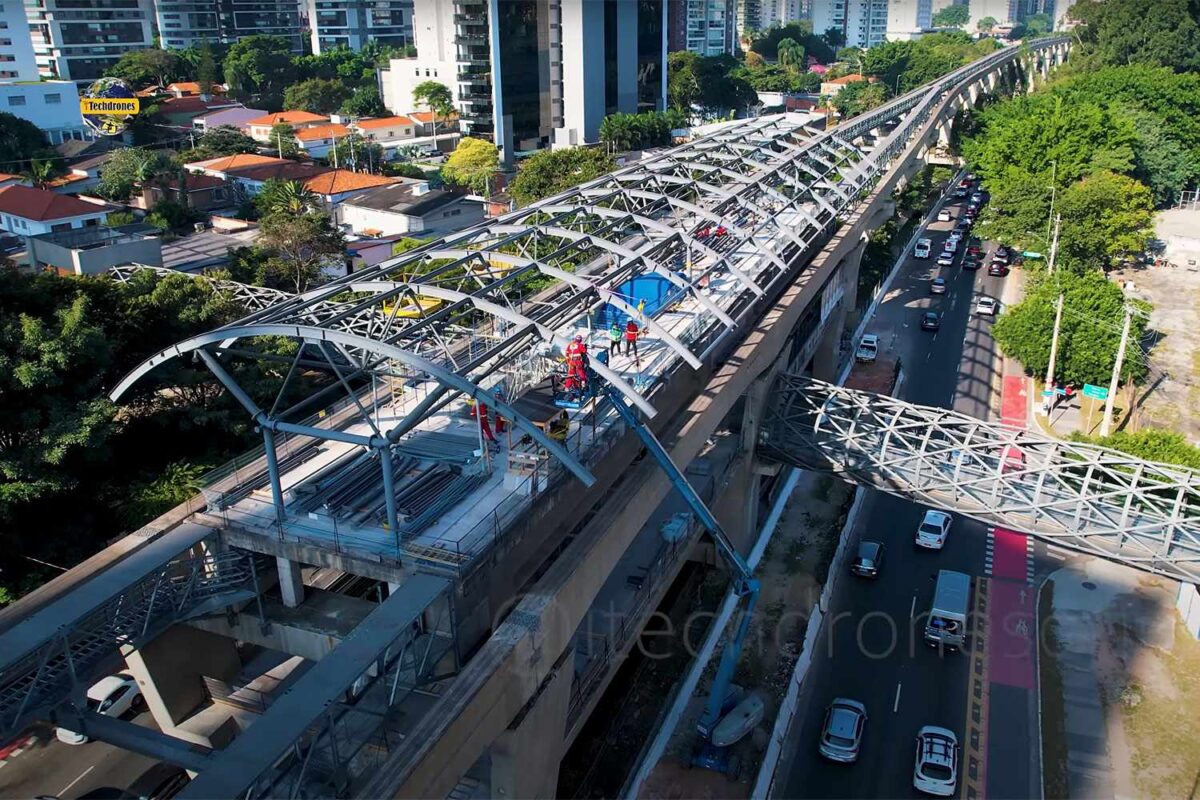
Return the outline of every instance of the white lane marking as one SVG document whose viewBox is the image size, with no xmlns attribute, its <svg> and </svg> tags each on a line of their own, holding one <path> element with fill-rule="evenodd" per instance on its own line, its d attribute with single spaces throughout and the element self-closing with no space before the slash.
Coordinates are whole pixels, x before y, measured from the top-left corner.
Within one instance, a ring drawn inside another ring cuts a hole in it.
<svg viewBox="0 0 1200 800">
<path fill-rule="evenodd" d="M 901 691 L 901 683 L 898 683 L 896 689 L 895 698 L 893 708 L 893 713 L 896 713 L 898 711 L 898 707 Z"/>
<path fill-rule="evenodd" d="M 917 597 L 914 593 L 910 607 L 910 619 L 915 618 L 915 605 Z"/>
<path fill-rule="evenodd" d="M 82 773 L 69 784 L 58 792 L 58 796 L 62 796 L 81 780 L 89 774 L 95 767 L 95 764 Z"/>
</svg>

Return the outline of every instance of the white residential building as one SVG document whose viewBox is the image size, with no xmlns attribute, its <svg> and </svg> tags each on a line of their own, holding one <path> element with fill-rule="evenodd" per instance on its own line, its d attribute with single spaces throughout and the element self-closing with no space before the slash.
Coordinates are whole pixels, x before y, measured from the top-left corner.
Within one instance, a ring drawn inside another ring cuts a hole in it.
<svg viewBox="0 0 1200 800">
<path fill-rule="evenodd" d="M 885 42 L 889 23 L 889 0 L 812 0 L 811 15 L 814 32 L 819 35 L 832 28 L 842 30 L 847 46 L 866 48 Z"/>
<path fill-rule="evenodd" d="M 0 4 L 0 81 L 35 81 L 39 79 L 39 73 L 26 13 L 23 3 L 8 0 Z"/>
<path fill-rule="evenodd" d="M 41 234 L 102 224 L 111 209 L 105 205 L 100 205 L 50 191 L 17 184 L 0 188 L 0 229 L 13 235 L 28 237 Z"/>
<path fill-rule="evenodd" d="M 736 43 L 736 9 L 735 0 L 668 0 L 668 51 L 689 51 L 704 56 L 713 56 L 734 52 Z"/>
<path fill-rule="evenodd" d="M 302 0 L 155 0 L 157 25 L 164 46 L 171 48 L 185 48 L 205 40 L 229 43 L 251 35 L 272 35 L 287 38 L 297 52 L 301 50 L 305 36 L 301 10 Z"/>
<path fill-rule="evenodd" d="M 22 118 L 32 123 L 44 132 L 50 144 L 55 145 L 74 139 L 79 140 L 95 138 L 93 134 L 83 121 L 80 109 L 78 89 L 74 82 L 62 80 L 36 81 L 0 82 L 0 110 Z"/>
<path fill-rule="evenodd" d="M 998 25 L 1007 25 L 1016 23 L 1018 19 L 1018 0 L 969 0 L 968 8 L 970 13 L 970 17 L 965 28 L 968 32 L 974 32 L 977 28 L 978 21 L 988 17 L 995 19 Z"/>
<path fill-rule="evenodd" d="M 342 46 L 358 51 L 368 40 L 394 47 L 413 45 L 413 0 L 373 0 L 367 4 L 361 0 L 307 0 L 306 7 L 312 50 L 316 54 Z"/>
<path fill-rule="evenodd" d="M 38 69 L 42 77 L 59 78 L 85 84 L 95 81 L 127 51 L 153 46 L 155 18 L 152 0 L 52 0 L 30 0 L 25 7 Z M 5 6 L 16 0 L 5 0 Z"/>
<path fill-rule="evenodd" d="M 484 219 L 483 203 L 478 199 L 470 199 L 462 193 L 444 189 L 432 189 L 425 180 L 402 178 L 392 185 L 370 190 L 345 199 L 338 207 L 338 220 L 360 236 L 381 237 L 414 234 L 418 235 L 441 234 L 471 226 Z"/>
</svg>

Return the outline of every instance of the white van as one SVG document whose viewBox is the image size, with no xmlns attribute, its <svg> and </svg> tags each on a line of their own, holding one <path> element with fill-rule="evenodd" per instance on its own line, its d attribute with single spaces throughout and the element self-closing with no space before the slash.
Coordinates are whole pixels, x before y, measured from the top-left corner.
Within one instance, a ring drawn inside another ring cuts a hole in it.
<svg viewBox="0 0 1200 800">
<path fill-rule="evenodd" d="M 932 243 L 930 239 L 926 238 L 922 238 L 917 241 L 915 245 L 913 254 L 915 258 L 926 259 L 930 258 Z"/>
<path fill-rule="evenodd" d="M 939 570 L 934 597 L 925 628 L 924 637 L 927 644 L 957 650 L 965 645 L 967 637 L 967 618 L 970 600 L 970 576 L 963 573 L 947 570 Z"/>
</svg>

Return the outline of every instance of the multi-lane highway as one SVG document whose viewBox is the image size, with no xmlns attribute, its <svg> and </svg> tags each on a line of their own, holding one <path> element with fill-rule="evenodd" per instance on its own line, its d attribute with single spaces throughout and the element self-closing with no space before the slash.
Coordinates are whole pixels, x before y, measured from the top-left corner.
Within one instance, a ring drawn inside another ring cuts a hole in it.
<svg viewBox="0 0 1200 800">
<path fill-rule="evenodd" d="M 53 729 L 47 726 L 39 726 L 31 732 L 30 738 L 21 740 L 19 749 L 0 760 L 0 798 L 56 797 L 65 800 L 79 798 L 116 798 L 144 773 L 156 764 L 154 760 L 96 740 L 82 745 L 67 745 L 56 740 Z M 138 724 L 153 727 L 153 722 L 148 711 L 128 718 Z"/>
<path fill-rule="evenodd" d="M 914 739 L 920 726 L 935 725 L 953 729 L 962 744 L 959 796 L 1028 797 L 1038 795 L 1037 735 L 1031 652 L 1006 651 L 1002 665 L 987 649 L 1012 644 L 992 635 L 970 651 L 943 654 L 923 644 L 923 613 L 929 610 L 937 569 L 952 569 L 973 575 L 975 615 L 987 625 L 993 569 L 1019 570 L 1021 587 L 1034 554 L 1023 536 L 989 532 L 984 525 L 956 516 L 943 551 L 916 550 L 912 540 L 925 508 L 898 498 L 871 492 L 849 546 L 861 539 L 881 540 L 886 548 L 882 572 L 876 581 L 843 576 L 836 591 L 801 702 L 804 716 L 796 721 L 786 752 L 780 795 L 790 797 L 899 797 L 913 795 Z M 925 236 L 934 241 L 930 260 L 908 257 L 868 330 L 879 335 L 881 353 L 900 356 L 906 377 L 902 397 L 916 403 L 953 409 L 985 419 L 996 419 L 1002 362 L 990 334 L 992 319 L 974 313 L 978 296 L 1003 297 L 1005 277 L 988 277 L 987 265 L 996 243 L 986 243 L 979 271 L 963 270 L 961 245 L 953 266 L 939 270 L 934 262 L 955 222 L 931 223 Z M 862 701 L 868 710 L 862 754 L 856 765 L 835 764 L 818 756 L 817 742 L 827 704 L 839 695 Z M 990 683 L 990 666 L 1018 675 L 1013 695 L 998 698 Z M 995 627 L 1027 632 L 1030 623 L 1017 620 L 1003 605 L 1004 616 Z M 929 309 L 942 313 L 940 330 L 922 331 L 920 315 Z M 931 294 L 930 279 L 940 273 L 948 282 L 946 295 Z M 956 221 L 965 204 L 950 202 Z M 1021 601 L 1033 607 L 1031 587 Z"/>
</svg>

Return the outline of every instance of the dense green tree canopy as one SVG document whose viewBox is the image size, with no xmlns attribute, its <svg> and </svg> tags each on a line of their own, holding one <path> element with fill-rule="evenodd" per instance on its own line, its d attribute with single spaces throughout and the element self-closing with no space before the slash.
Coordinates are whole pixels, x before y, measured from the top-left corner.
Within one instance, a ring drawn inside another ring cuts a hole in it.
<svg viewBox="0 0 1200 800">
<path fill-rule="evenodd" d="M 3 161 L 8 162 L 5 168 L 14 171 L 27 167 L 35 157 L 45 154 L 49 156 L 56 155 L 49 147 L 44 133 L 34 124 L 24 119 L 5 112 L 0 112 L 0 152 L 4 153 Z"/>
<path fill-rule="evenodd" d="M 740 74 L 739 63 L 730 55 L 703 57 L 688 51 L 669 53 L 668 64 L 668 96 L 671 106 L 687 113 L 697 105 L 711 115 L 721 116 L 732 110 L 744 110 L 757 101 L 756 93 Z"/>
<path fill-rule="evenodd" d="M 846 85 L 833 97 L 832 104 L 842 116 L 853 116 L 877 107 L 886 102 L 889 96 L 888 88 L 883 83 L 863 81 L 857 81 Z"/>
<path fill-rule="evenodd" d="M 217 126 L 207 130 L 201 137 L 198 144 L 208 152 L 212 153 L 214 157 L 257 152 L 259 143 L 236 127 L 232 126 Z"/>
<path fill-rule="evenodd" d="M 558 150 L 542 150 L 521 162 L 517 175 L 509 184 L 509 192 L 519 205 L 525 205 L 601 176 L 615 169 L 615 162 L 603 149 L 578 147 Z"/>
<path fill-rule="evenodd" d="M 1193 72 L 1200 69 L 1200 4 L 1195 0 L 1081 0 L 1072 6 L 1069 16 L 1082 23 L 1074 32 L 1079 44 L 1071 58 L 1084 69 L 1108 65 L 1136 65 L 1165 66 L 1180 72 Z"/>
<path fill-rule="evenodd" d="M 111 200 L 122 201 L 127 200 L 133 191 L 135 184 L 142 184 L 170 171 L 170 163 L 162 153 L 138 148 L 124 148 L 112 152 L 104 166 L 97 190 L 104 197 Z"/>
<path fill-rule="evenodd" d="M 273 288 L 279 288 L 299 294 L 324 281 L 323 271 L 334 262 L 345 257 L 345 243 L 341 232 L 334 226 L 329 214 L 319 210 L 298 214 L 285 211 L 270 214 L 261 219 L 259 244 L 275 256 L 264 265 L 264 284 Z"/>
<path fill-rule="evenodd" d="M 442 169 L 443 176 L 449 182 L 469 188 L 477 194 L 483 194 L 488 191 L 499 165 L 498 149 L 493 143 L 477 138 L 465 137 L 460 140 L 455 150 L 451 153 Z"/>
<path fill-rule="evenodd" d="M 351 95 L 351 91 L 340 81 L 335 79 L 311 78 L 293 84 L 287 87 L 284 93 L 283 102 L 284 107 L 289 110 L 301 110 L 316 114 L 327 115 L 336 112 Z"/>
<path fill-rule="evenodd" d="M 1058 198 L 1055 208 L 1062 220 L 1059 249 L 1060 262 L 1066 267 L 1078 270 L 1115 267 L 1130 256 L 1143 252 L 1153 232 L 1153 203 L 1150 191 L 1135 179 L 1107 171 L 1099 171 L 1080 180 L 1065 189 Z"/>
<path fill-rule="evenodd" d="M 1062 292 L 1064 296 L 1064 307 L 1056 365 L 1057 379 L 1081 386 L 1085 383 L 1107 385 L 1115 362 L 1124 315 L 1125 298 L 1121 288 L 1097 270 L 1077 274 L 1058 270 L 1052 275 L 1041 275 L 1030 281 L 1023 300 L 1003 313 L 993 326 L 993 335 L 1005 354 L 1016 359 L 1036 374 L 1043 375 L 1048 365 L 1057 296 Z M 1144 362 L 1136 358 L 1126 358 L 1122 366 L 1123 380 L 1140 378 L 1145 372 Z M 1134 343 L 1140 340 L 1145 328 L 1145 317 L 1135 315 L 1131 335 Z"/>
<path fill-rule="evenodd" d="M 964 4 L 953 4 L 945 7 L 937 11 L 932 18 L 932 24 L 936 27 L 961 27 L 967 24 L 970 18 L 970 11 L 968 6 Z"/>
<path fill-rule="evenodd" d="M 1071 440 L 1089 442 L 1126 453 L 1148 461 L 1185 466 L 1195 470 L 1200 470 L 1200 449 L 1188 442 L 1186 437 L 1177 432 L 1154 429 L 1146 429 L 1134 432 L 1119 431 L 1108 437 L 1089 437 L 1076 433 L 1071 436 Z"/>
<path fill-rule="evenodd" d="M 231 45 L 224 61 L 225 80 L 233 94 L 261 104 L 269 110 L 278 110 L 281 106 L 285 89 L 297 81 L 298 72 L 288 39 L 276 36 L 258 35 L 244 38 Z"/>
<path fill-rule="evenodd" d="M 345 100 L 340 109 L 341 114 L 353 117 L 380 117 L 385 116 L 389 113 L 383 103 L 378 86 L 373 85 L 356 88 L 351 96 Z"/>
<path fill-rule="evenodd" d="M 168 84 L 184 78 L 192 71 L 176 52 L 155 47 L 125 51 L 113 65 L 106 70 L 105 75 L 123 79 L 136 89 L 153 85 L 164 87 Z"/>
</svg>

